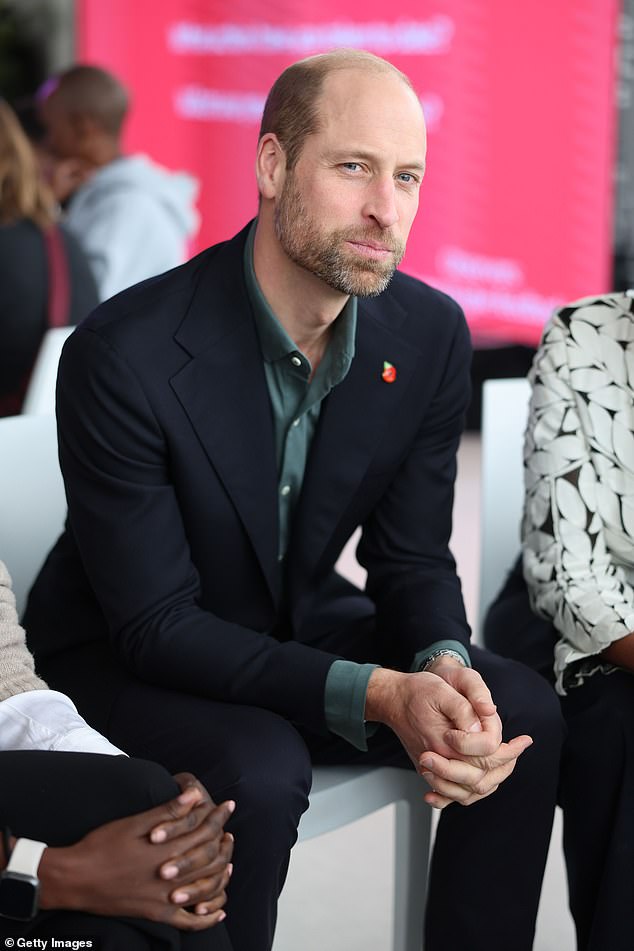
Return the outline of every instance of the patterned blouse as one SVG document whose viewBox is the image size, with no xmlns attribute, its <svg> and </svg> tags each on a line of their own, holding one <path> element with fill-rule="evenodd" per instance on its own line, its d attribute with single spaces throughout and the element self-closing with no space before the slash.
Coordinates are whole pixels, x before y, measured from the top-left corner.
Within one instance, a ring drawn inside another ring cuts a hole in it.
<svg viewBox="0 0 634 951">
<path fill-rule="evenodd" d="M 611 643 L 634 631 L 634 298 L 627 292 L 583 299 L 556 311 L 545 330 L 529 376 L 533 390 L 525 444 L 526 497 L 523 524 L 523 567 L 534 611 L 552 621 L 561 636 L 555 648 L 555 673 L 560 694 L 595 672 L 613 672 L 616 668 L 596 656 Z"/>
</svg>

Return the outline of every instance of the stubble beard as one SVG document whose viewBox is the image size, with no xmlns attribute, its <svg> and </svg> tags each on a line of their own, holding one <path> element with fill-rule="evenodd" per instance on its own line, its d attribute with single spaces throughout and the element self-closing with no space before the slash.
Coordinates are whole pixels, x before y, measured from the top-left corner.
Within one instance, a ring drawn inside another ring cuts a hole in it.
<svg viewBox="0 0 634 951">
<path fill-rule="evenodd" d="M 365 297 L 377 296 L 387 288 L 394 273 L 404 254 L 405 244 L 379 228 L 373 229 L 340 229 L 328 232 L 322 231 L 307 212 L 295 184 L 293 174 L 287 176 L 275 213 L 274 224 L 277 237 L 285 253 L 296 264 L 312 273 L 334 289 L 346 295 Z M 345 250 L 348 241 L 360 242 L 375 241 L 385 245 L 392 251 L 391 259 L 385 261 L 353 257 L 354 252 Z"/>
</svg>

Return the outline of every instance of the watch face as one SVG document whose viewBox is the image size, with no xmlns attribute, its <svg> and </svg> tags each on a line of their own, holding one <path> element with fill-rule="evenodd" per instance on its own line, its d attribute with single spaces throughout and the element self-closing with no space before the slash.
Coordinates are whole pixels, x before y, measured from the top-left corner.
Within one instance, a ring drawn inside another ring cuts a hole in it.
<svg viewBox="0 0 634 951">
<path fill-rule="evenodd" d="M 37 901 L 39 889 L 39 882 L 35 877 L 16 872 L 5 872 L 0 877 L 0 915 L 21 920 L 31 920 L 37 912 Z"/>
</svg>

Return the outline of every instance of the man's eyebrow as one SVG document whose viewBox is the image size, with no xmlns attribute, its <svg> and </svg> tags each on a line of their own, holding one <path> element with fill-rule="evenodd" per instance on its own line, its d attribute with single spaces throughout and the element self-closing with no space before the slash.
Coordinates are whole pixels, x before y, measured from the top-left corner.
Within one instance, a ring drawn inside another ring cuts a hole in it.
<svg viewBox="0 0 634 951">
<path fill-rule="evenodd" d="M 352 147 L 344 149 L 331 150 L 327 153 L 327 157 L 334 161 L 350 161 L 358 159 L 370 161 L 374 161 L 380 157 L 380 153 L 358 148 Z M 415 159 L 409 162 L 398 162 L 399 167 L 425 172 L 426 164 L 424 160 Z"/>
</svg>

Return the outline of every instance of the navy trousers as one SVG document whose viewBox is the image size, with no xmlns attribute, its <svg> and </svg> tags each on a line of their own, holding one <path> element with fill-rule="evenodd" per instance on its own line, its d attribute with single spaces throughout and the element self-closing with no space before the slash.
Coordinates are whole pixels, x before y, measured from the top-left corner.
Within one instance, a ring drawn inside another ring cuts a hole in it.
<svg viewBox="0 0 634 951">
<path fill-rule="evenodd" d="M 568 877 L 570 909 L 576 926 L 578 951 L 630 951 L 634 946 L 634 914 L 630 911 L 634 886 L 634 674 L 620 670 L 607 675 L 597 673 L 559 699 L 567 727 L 567 738 L 563 747 L 559 794 L 564 820 L 564 850 Z M 547 681 L 553 682 L 553 649 L 558 636 L 552 624 L 532 614 L 521 570 L 517 564 L 487 615 L 485 626 L 485 641 L 494 650 L 534 666 Z"/>
<path fill-rule="evenodd" d="M 363 754 L 335 736 L 304 735 L 290 723 L 269 711 L 217 702 L 132 681 L 121 688 L 105 722 L 99 723 L 90 684 L 97 666 L 86 653 L 86 673 L 68 682 L 65 663 L 41 665 L 41 672 L 51 684 L 70 693 L 84 715 L 102 729 L 119 746 L 135 756 L 158 761 L 171 772 L 188 769 L 203 781 L 216 801 L 233 797 L 238 806 L 227 827 L 235 835 L 234 872 L 229 890 L 226 926 L 234 951 L 269 951 L 273 942 L 277 898 L 282 887 L 300 816 L 307 807 L 312 763 L 377 763 L 413 768 L 395 736 L 388 728 L 380 728 Z M 473 647 L 473 659 L 491 689 L 503 721 L 506 738 L 526 732 L 533 736 L 535 745 L 523 754 L 512 777 L 487 799 L 467 808 L 453 804 L 442 812 L 433 856 L 426 926 L 426 951 L 528 951 L 532 946 L 537 909 L 555 805 L 560 752 L 564 731 L 558 700 L 543 679 L 525 668 Z M 346 632 L 338 631 L 314 641 L 327 649 L 334 637 L 340 654 L 356 661 L 379 660 L 370 631 L 362 625 Z M 421 795 L 428 788 L 421 778 Z"/>
</svg>

